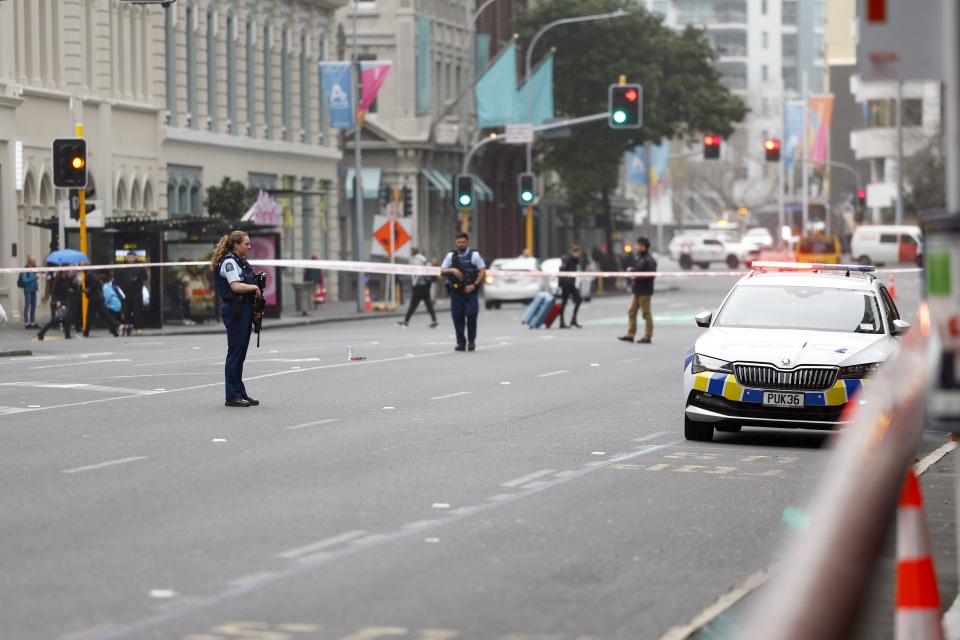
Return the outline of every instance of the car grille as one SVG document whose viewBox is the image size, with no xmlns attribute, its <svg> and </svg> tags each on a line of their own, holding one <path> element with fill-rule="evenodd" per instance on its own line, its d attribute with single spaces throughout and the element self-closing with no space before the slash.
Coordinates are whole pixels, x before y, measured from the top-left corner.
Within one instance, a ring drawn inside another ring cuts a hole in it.
<svg viewBox="0 0 960 640">
<path fill-rule="evenodd" d="M 823 391 L 831 388 L 835 385 L 838 375 L 838 369 L 834 367 L 801 367 L 791 370 L 781 370 L 768 365 L 746 364 L 734 364 L 734 373 L 738 384 L 745 387 L 780 390 L 815 391 Z"/>
</svg>

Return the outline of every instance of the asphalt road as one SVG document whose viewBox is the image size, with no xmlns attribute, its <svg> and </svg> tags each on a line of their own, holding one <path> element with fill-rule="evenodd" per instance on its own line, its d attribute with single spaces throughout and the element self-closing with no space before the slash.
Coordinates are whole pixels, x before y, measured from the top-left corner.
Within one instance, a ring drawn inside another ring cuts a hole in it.
<svg viewBox="0 0 960 640">
<path fill-rule="evenodd" d="M 718 434 L 711 443 L 688 443 L 682 436 L 681 374 L 684 355 L 699 333 L 693 314 L 716 307 L 735 279 L 717 277 L 664 281 L 653 303 L 657 327 L 651 346 L 615 341 L 625 328 L 626 297 L 599 297 L 581 307 L 582 330 L 530 330 L 520 324 L 521 306 L 481 312 L 477 352 L 456 353 L 448 317 L 433 331 L 419 313 L 406 331 L 387 320 L 292 327 L 270 332 L 268 341 L 248 355 L 244 379 L 259 408 L 225 408 L 222 373 L 226 337 L 218 334 L 34 342 L 33 356 L 0 358 L 0 486 L 1 636 L 13 638 L 153 638 L 190 640 L 417 639 L 575 640 L 653 638 L 689 622 L 721 596 L 775 562 L 831 454 L 821 433 L 757 429 Z M 903 314 L 919 300 L 919 277 L 896 278 Z M 347 362 L 347 345 L 365 361 Z"/>
</svg>

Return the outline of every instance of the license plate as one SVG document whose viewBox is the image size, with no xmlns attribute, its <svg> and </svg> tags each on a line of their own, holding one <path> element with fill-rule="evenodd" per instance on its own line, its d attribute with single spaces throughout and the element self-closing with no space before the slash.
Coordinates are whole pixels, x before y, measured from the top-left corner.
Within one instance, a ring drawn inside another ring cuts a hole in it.
<svg viewBox="0 0 960 640">
<path fill-rule="evenodd" d="M 804 393 L 791 393 L 764 391 L 762 403 L 765 406 L 769 406 L 793 408 L 804 408 Z"/>
</svg>

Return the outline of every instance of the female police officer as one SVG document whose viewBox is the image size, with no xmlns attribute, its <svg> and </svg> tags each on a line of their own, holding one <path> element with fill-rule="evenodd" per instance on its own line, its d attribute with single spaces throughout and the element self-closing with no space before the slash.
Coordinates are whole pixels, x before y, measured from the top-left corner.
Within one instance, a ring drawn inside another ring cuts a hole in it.
<svg viewBox="0 0 960 640">
<path fill-rule="evenodd" d="M 226 407 L 243 407 L 256 406 L 260 402 L 247 395 L 242 379 L 242 370 L 250 339 L 254 320 L 253 301 L 262 294 L 255 283 L 253 269 L 245 259 L 251 248 L 249 235 L 241 231 L 234 231 L 221 238 L 214 251 L 210 264 L 216 275 L 216 283 L 218 294 L 223 302 L 220 310 L 222 320 L 227 330 L 228 348 L 225 365 Z"/>
</svg>

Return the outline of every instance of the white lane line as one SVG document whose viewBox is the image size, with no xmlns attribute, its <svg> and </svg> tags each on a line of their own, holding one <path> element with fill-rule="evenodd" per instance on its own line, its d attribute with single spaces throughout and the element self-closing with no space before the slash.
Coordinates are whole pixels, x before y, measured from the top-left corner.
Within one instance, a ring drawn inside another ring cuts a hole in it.
<svg viewBox="0 0 960 640">
<path fill-rule="evenodd" d="M 30 408 L 12 407 L 8 407 L 0 406 L 0 415 L 15 414 L 15 413 L 26 412 L 31 410 Z"/>
<path fill-rule="evenodd" d="M 918 462 L 914 464 L 915 475 L 919 476 L 948 453 L 956 449 L 959 444 L 954 441 L 950 441 L 929 454 Z"/>
<path fill-rule="evenodd" d="M 660 431 L 648 435 L 633 439 L 633 442 L 641 442 L 649 440 L 665 435 L 669 435 L 672 433 L 669 431 Z"/>
<path fill-rule="evenodd" d="M 283 428 L 288 430 L 299 429 L 307 427 L 320 425 L 335 422 L 341 420 L 340 418 L 330 418 L 317 421 L 290 426 Z"/>
<path fill-rule="evenodd" d="M 437 400 L 449 398 L 464 395 L 472 393 L 468 391 L 459 392 L 442 396 L 435 397 L 429 398 L 432 400 Z"/>
<path fill-rule="evenodd" d="M 156 390 L 148 390 L 105 386 L 80 383 L 56 383 L 34 382 L 16 382 L 14 383 L 0 383 L 0 386 L 13 386 L 35 388 L 73 389 L 87 391 L 98 391 L 110 393 L 122 393 L 138 395 L 152 395 L 158 393 Z"/>
<path fill-rule="evenodd" d="M 292 559 L 355 539 L 366 534 L 366 531 L 358 530 L 348 532 L 335 536 L 331 537 L 280 553 L 276 557 L 287 559 Z"/>
<path fill-rule="evenodd" d="M 137 456 L 91 465 L 65 470 L 61 473 L 74 473 L 97 469 L 146 459 L 146 456 Z"/>
<path fill-rule="evenodd" d="M 85 360 L 80 362 L 32 367 L 29 368 L 35 370 L 66 367 L 105 363 L 122 362 L 129 362 L 132 360 L 120 358 L 122 359 L 94 360 Z"/>
<path fill-rule="evenodd" d="M 540 377 L 542 378 L 567 373 L 570 371 L 568 370 L 558 370 L 560 371 L 556 371 L 543 374 L 540 374 L 536 377 Z"/>
<path fill-rule="evenodd" d="M 521 485 L 549 474 L 554 473 L 554 470 L 550 469 L 546 469 L 531 473 L 522 477 L 502 483 L 500 486 L 509 487 L 515 487 Z"/>
</svg>

